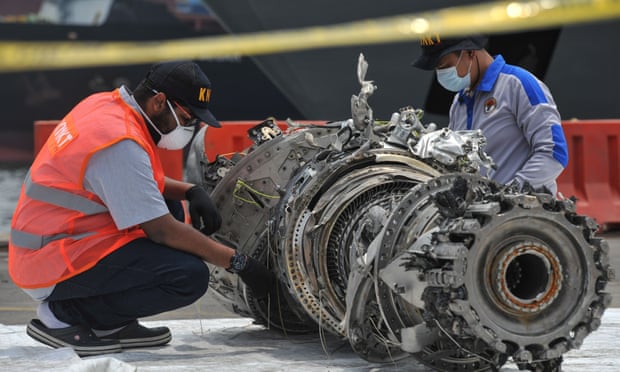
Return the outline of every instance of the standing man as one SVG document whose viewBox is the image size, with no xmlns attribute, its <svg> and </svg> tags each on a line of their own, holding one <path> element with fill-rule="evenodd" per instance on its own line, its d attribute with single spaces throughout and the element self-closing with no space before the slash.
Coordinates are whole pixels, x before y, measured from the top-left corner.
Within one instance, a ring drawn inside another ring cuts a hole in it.
<svg viewBox="0 0 620 372">
<path fill-rule="evenodd" d="M 189 305 L 202 297 L 208 288 L 209 271 L 205 261 L 238 274 L 257 297 L 266 296 L 275 282 L 275 277 L 263 264 L 207 237 L 220 227 L 221 217 L 206 191 L 199 186 L 166 178 L 155 148 L 181 149 L 191 140 L 196 119 L 215 127 L 221 126 L 207 108 L 212 94 L 210 81 L 197 64 L 189 61 L 156 63 L 133 92 L 124 86 L 111 92 L 93 94 L 74 107 L 61 121 L 35 159 L 25 180 L 12 221 L 9 246 L 9 272 L 14 282 L 40 303 L 37 310 L 38 319 L 34 319 L 27 325 L 27 333 L 36 340 L 53 347 L 72 347 L 80 356 L 116 352 L 125 348 L 166 345 L 172 337 L 168 327 L 146 328 L 138 323 L 138 319 Z M 188 200 L 193 227 L 174 218 L 167 206 L 166 200 Z"/>
<path fill-rule="evenodd" d="M 501 55 L 493 57 L 484 49 L 487 39 L 481 36 L 443 39 L 437 35 L 421 39 L 422 54 L 412 65 L 425 70 L 435 70 L 438 82 L 446 89 L 456 93 L 449 114 L 449 130 L 481 130 L 487 139 L 486 151 L 497 165 L 497 169 L 481 169 L 482 174 L 502 184 L 511 184 L 521 189 L 526 184 L 537 190 L 546 190 L 554 195 L 557 191 L 556 179 L 567 165 L 568 159 L 567 145 L 561 125 L 561 118 L 549 89 L 531 73 L 519 67 L 507 64 Z"/>
</svg>

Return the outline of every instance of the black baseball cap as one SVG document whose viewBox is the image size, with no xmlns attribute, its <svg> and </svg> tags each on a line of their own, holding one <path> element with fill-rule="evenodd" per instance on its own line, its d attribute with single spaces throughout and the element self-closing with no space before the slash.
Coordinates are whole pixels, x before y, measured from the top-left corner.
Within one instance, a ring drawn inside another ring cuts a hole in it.
<svg viewBox="0 0 620 372">
<path fill-rule="evenodd" d="M 181 61 L 169 61 L 154 64 L 145 77 L 147 86 L 159 92 L 163 92 L 172 100 L 178 101 L 181 104 L 188 107 L 195 116 L 209 125 L 217 128 L 222 127 L 220 123 L 207 108 L 211 98 L 211 83 L 205 74 L 197 64 L 191 61 Z"/>
<path fill-rule="evenodd" d="M 420 46 L 423 54 L 411 64 L 416 67 L 426 70 L 431 70 L 435 69 L 441 58 L 449 53 L 461 50 L 477 50 L 485 48 L 487 41 L 487 37 L 480 35 L 469 36 L 457 38 L 441 38 L 437 35 L 430 37 L 425 37 L 420 39 Z"/>
</svg>

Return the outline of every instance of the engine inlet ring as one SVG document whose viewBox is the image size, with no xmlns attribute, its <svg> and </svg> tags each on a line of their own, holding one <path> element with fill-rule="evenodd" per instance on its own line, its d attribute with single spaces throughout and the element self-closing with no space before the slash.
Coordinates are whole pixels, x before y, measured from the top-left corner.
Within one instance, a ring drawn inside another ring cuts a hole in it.
<svg viewBox="0 0 620 372">
<path fill-rule="evenodd" d="M 544 244 L 532 242 L 522 242 L 509 247 L 498 257 L 497 264 L 491 271 L 491 277 L 496 278 L 495 292 L 501 303 L 512 309 L 525 313 L 531 313 L 541 311 L 551 304 L 561 291 L 562 285 L 562 266 L 558 257 L 549 247 Z"/>
</svg>

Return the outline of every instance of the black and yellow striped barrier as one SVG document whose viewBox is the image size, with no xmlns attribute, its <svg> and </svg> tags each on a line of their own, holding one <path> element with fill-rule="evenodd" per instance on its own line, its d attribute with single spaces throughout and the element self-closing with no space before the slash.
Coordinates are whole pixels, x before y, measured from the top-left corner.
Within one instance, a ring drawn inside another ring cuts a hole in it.
<svg viewBox="0 0 620 372">
<path fill-rule="evenodd" d="M 157 61 L 173 59 L 209 59 L 243 55 L 247 56 L 304 50 L 310 49 L 416 40 L 425 35 L 437 33 L 445 37 L 468 33 L 495 33 L 531 30 L 572 24 L 607 20 L 620 17 L 620 0 L 539 0 L 535 1 L 494 2 L 469 6 L 447 8 L 435 11 L 372 19 L 328 26 L 245 34 L 149 42 L 0 42 L 0 72 L 151 63 Z"/>
</svg>

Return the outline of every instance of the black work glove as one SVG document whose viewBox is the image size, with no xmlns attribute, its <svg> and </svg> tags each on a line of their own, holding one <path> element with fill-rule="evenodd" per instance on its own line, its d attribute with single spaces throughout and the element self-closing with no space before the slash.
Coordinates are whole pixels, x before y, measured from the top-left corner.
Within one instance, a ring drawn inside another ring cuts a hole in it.
<svg viewBox="0 0 620 372">
<path fill-rule="evenodd" d="M 462 216 L 465 212 L 467 207 L 468 191 L 469 191 L 467 182 L 463 177 L 458 177 L 450 189 L 445 191 L 437 192 L 432 198 L 439 210 L 439 213 L 446 217 L 451 218 Z"/>
<path fill-rule="evenodd" d="M 195 185 L 186 192 L 185 196 L 189 203 L 189 211 L 192 225 L 206 235 L 212 234 L 220 228 L 222 221 L 221 216 L 215 205 L 204 188 L 198 185 Z"/>
<path fill-rule="evenodd" d="M 253 295 L 258 299 L 266 298 L 270 293 L 274 293 L 277 288 L 277 280 L 275 276 L 267 267 L 257 260 L 252 257 L 242 254 L 236 253 L 231 259 L 230 267 L 226 269 L 227 271 L 238 274 L 243 281 L 251 290 Z"/>
</svg>

